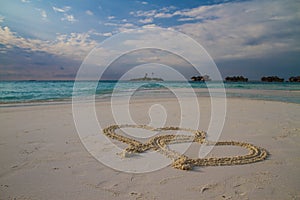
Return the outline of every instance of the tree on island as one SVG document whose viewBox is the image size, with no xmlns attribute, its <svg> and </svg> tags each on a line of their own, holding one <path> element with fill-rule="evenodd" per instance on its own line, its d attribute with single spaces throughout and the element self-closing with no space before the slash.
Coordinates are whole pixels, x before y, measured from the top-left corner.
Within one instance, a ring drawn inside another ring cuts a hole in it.
<svg viewBox="0 0 300 200">
<path fill-rule="evenodd" d="M 277 77 L 279 76 L 269 76 L 267 77 L 262 77 L 261 80 L 263 82 L 282 82 L 285 80 L 282 78 Z"/>
<path fill-rule="evenodd" d="M 225 81 L 230 82 L 248 82 L 248 78 L 246 78 L 242 76 L 234 76 L 232 77 L 227 77 L 226 76 Z"/>
<path fill-rule="evenodd" d="M 191 77 L 191 80 L 194 81 L 199 81 L 203 82 L 207 81 L 211 81 L 210 77 L 207 75 L 203 75 L 205 76 L 195 76 Z"/>
<path fill-rule="evenodd" d="M 300 76 L 296 76 L 298 77 L 291 77 L 289 78 L 289 82 L 296 82 L 300 83 Z"/>
</svg>

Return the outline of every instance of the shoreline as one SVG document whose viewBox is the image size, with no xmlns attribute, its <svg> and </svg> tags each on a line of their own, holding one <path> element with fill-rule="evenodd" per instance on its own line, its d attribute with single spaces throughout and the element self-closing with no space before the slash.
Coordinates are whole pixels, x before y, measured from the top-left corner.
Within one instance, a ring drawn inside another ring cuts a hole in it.
<svg viewBox="0 0 300 200">
<path fill-rule="evenodd" d="M 253 100 L 266 101 L 287 103 L 300 104 L 297 99 L 300 98 L 300 90 L 264 90 L 242 89 L 230 88 L 226 90 L 226 98 L 235 99 L 242 99 Z M 72 104 L 72 97 L 68 98 L 61 99 L 43 100 L 34 100 L 26 102 L 0 102 L 0 108 L 11 107 L 32 106 L 49 105 Z M 146 93 L 147 96 L 133 96 L 137 99 L 149 99 L 147 98 L 156 99 L 171 99 L 175 97 L 170 95 L 168 90 L 150 90 L 148 91 L 142 91 L 145 92 L 153 92 L 155 95 L 152 96 Z M 210 98 L 209 94 L 206 89 L 195 88 L 195 93 L 197 96 L 197 98 Z M 111 96 L 96 96 L 95 102 L 108 102 L 111 100 Z M 187 89 L 181 88 L 177 88 L 173 90 L 183 91 L 183 92 Z M 266 95 L 270 95 L 268 96 L 257 97 L 257 95 Z M 272 99 L 272 95 L 276 95 L 277 98 Z M 284 95 L 289 96 L 285 98 L 291 98 L 289 99 L 284 99 Z M 189 94 L 187 94 L 186 98 L 190 98 Z M 211 91 L 218 90 L 218 88 L 215 88 Z M 125 96 L 121 96 L 116 98 L 121 98 Z M 160 93 L 162 94 L 156 94 L 154 92 Z M 214 98 L 219 98 L 215 96 Z M 282 97 L 283 99 L 278 98 Z M 296 100 L 291 99 L 295 98 Z"/>
</svg>

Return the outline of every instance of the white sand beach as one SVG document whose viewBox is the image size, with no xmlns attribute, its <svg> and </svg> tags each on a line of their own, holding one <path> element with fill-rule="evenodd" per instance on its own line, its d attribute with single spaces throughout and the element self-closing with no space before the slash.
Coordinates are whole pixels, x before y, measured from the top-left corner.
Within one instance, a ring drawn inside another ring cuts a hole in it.
<svg viewBox="0 0 300 200">
<path fill-rule="evenodd" d="M 300 104 L 255 100 L 228 98 L 227 103 L 227 111 L 225 123 L 220 140 L 231 140 L 248 142 L 266 149 L 270 154 L 267 160 L 251 164 L 231 166 L 197 167 L 189 171 L 175 169 L 169 166 L 157 171 L 146 173 L 136 174 L 117 171 L 106 166 L 97 160 L 85 149 L 78 136 L 73 119 L 71 103 L 48 105 L 40 105 L 0 107 L 0 199 L 24 199 L 28 200 L 47 199 L 146 199 L 300 199 Z M 149 124 L 148 109 L 155 103 L 161 103 L 167 108 L 168 114 L 167 126 L 178 125 L 178 119 L 180 115 L 176 99 L 168 98 L 164 99 L 138 99 L 130 102 L 132 116 L 137 124 Z M 200 127 L 206 128 L 209 122 L 210 110 L 210 98 L 200 97 L 201 122 Z M 107 116 L 102 123 L 107 126 L 115 123 L 110 114 L 109 102 L 96 102 L 97 116 Z M 215 147 L 210 156 L 221 156 L 223 147 Z M 232 149 L 232 154 L 241 154 L 238 150 Z"/>
</svg>

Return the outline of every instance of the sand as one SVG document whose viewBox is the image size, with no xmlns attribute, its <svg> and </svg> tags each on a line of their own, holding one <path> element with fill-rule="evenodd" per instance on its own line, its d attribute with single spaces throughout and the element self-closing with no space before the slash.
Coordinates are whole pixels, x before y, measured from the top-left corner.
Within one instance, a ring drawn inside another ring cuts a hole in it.
<svg viewBox="0 0 300 200">
<path fill-rule="evenodd" d="M 269 151 L 270 155 L 267 160 L 245 165 L 197 167 L 190 171 L 179 170 L 168 166 L 156 171 L 138 174 L 121 172 L 110 168 L 95 159 L 85 148 L 81 142 L 75 128 L 72 113 L 72 107 L 70 103 L 46 105 L 13 106 L 0 108 L 0 199 L 300 199 L 300 104 L 230 98 L 227 101 L 228 105 L 226 119 L 220 140 L 230 140 L 246 142 L 262 147 Z M 139 124 L 148 124 L 150 120 L 147 114 L 150 106 L 159 103 L 165 106 L 168 113 L 167 126 L 178 125 L 179 115 L 178 104 L 175 99 L 136 99 L 131 102 L 132 118 Z M 96 102 L 97 117 L 102 120 L 103 126 L 108 126 L 115 123 L 109 113 L 109 102 Z M 201 97 L 200 101 L 201 114 L 200 127 L 206 128 L 209 122 L 210 110 L 210 102 L 208 98 Z M 240 149 L 226 149 L 217 146 L 209 155 L 214 156 L 219 156 L 224 154 L 233 155 L 243 154 Z M 195 156 L 191 149 L 189 156 Z"/>
</svg>

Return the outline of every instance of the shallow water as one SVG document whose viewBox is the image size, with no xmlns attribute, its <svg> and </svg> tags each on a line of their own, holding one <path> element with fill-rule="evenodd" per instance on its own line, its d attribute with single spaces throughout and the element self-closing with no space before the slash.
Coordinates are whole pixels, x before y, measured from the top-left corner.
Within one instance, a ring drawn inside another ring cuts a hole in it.
<svg viewBox="0 0 300 200">
<path fill-rule="evenodd" d="M 96 99 L 104 99 L 109 98 L 113 95 L 122 97 L 128 95 L 134 96 L 138 98 L 149 97 L 153 98 L 160 97 L 166 97 L 175 96 L 174 91 L 177 91 L 181 89 L 194 89 L 197 96 L 209 96 L 210 94 L 206 88 L 210 88 L 211 94 L 214 93 L 215 96 L 218 92 L 218 88 L 226 87 L 226 96 L 229 97 L 255 99 L 277 101 L 295 103 L 300 103 L 300 83 L 266 83 L 258 82 L 236 83 L 208 82 L 209 83 L 195 82 L 178 82 L 174 81 L 166 82 L 135 82 L 125 81 L 121 82 L 113 81 L 102 81 L 98 82 L 90 81 L 85 81 L 77 82 L 75 91 L 73 91 L 74 81 L 0 81 L 0 103 L 16 103 L 39 102 L 47 102 L 71 100 L 73 95 L 85 97 L 95 95 Z M 184 96 L 189 96 L 193 95 L 190 90 L 182 90 Z"/>
</svg>

